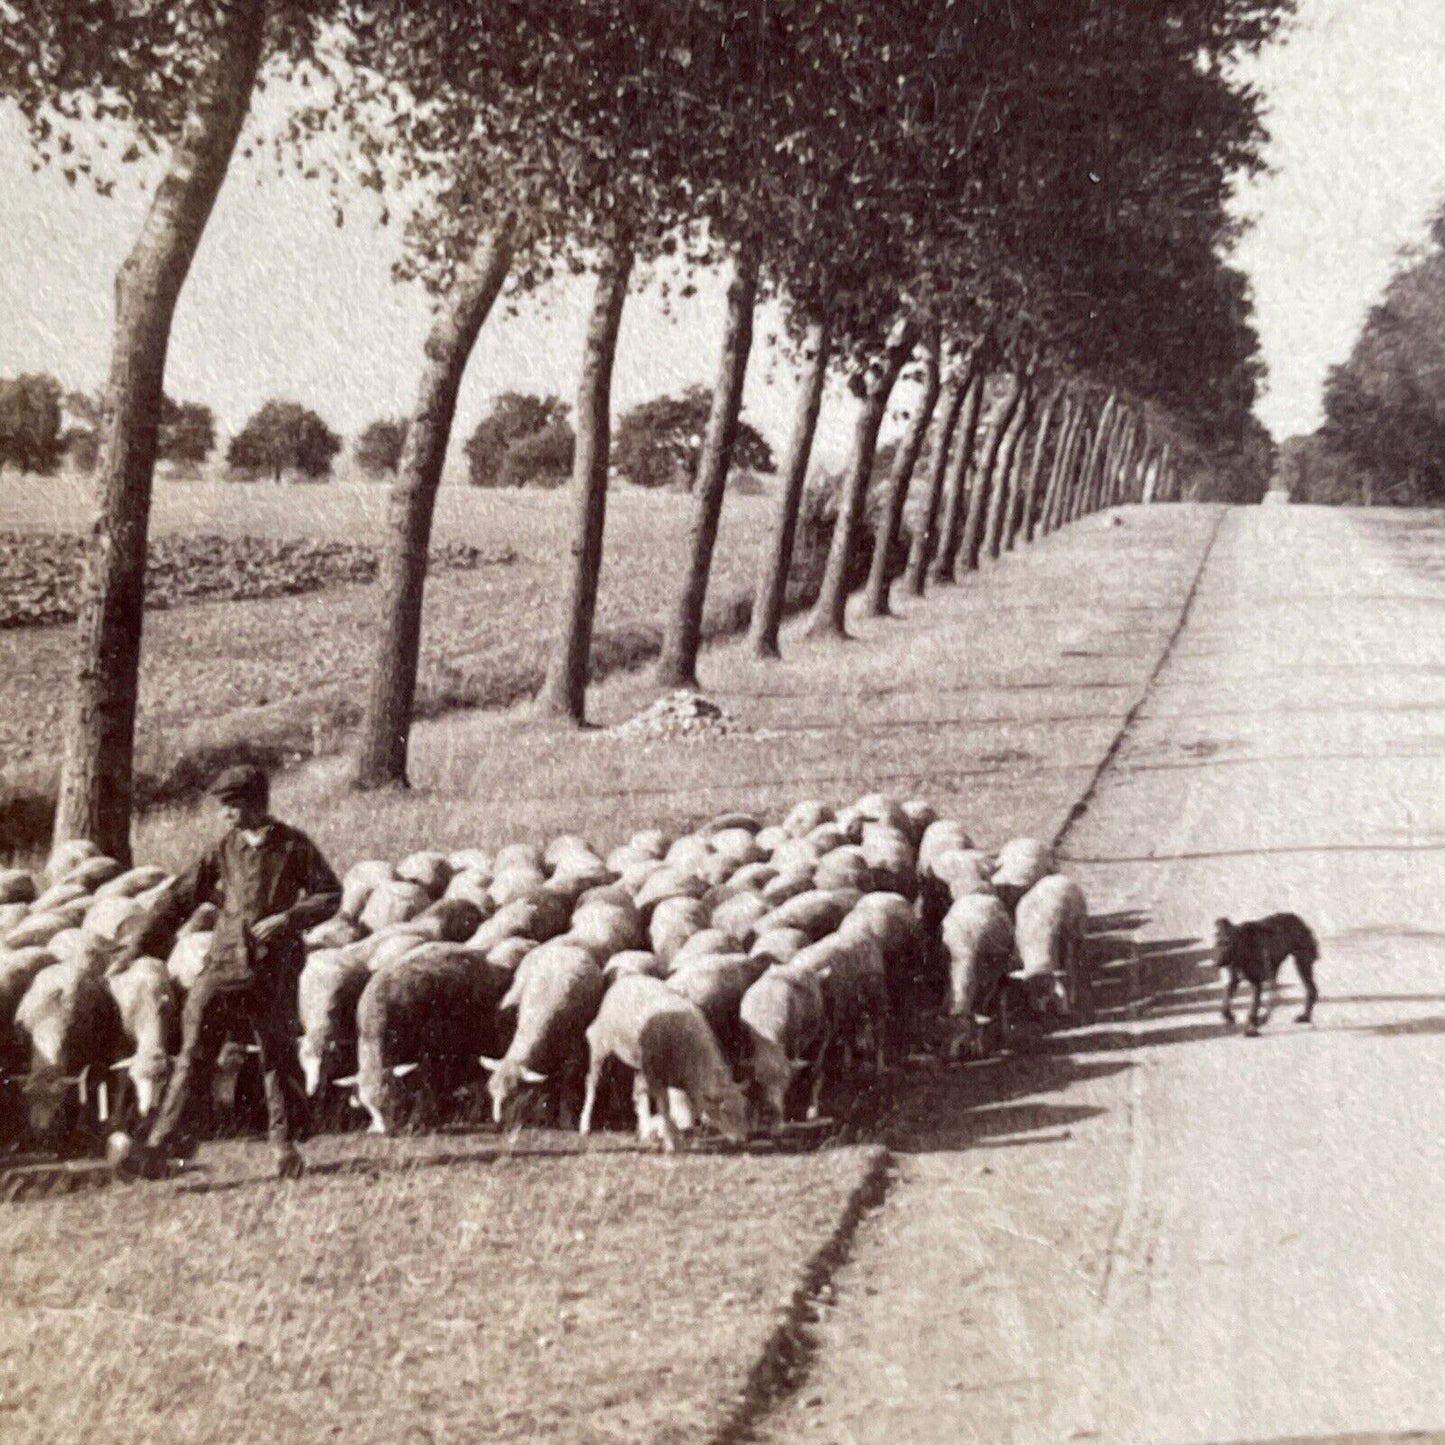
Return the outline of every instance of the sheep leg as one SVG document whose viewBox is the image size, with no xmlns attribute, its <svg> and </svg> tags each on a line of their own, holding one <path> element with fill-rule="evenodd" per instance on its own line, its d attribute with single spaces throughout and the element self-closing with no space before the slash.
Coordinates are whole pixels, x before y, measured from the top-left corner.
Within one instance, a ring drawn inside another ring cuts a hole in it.
<svg viewBox="0 0 1445 1445">
<path fill-rule="evenodd" d="M 812 1077 L 810 1083 L 810 1092 L 806 1118 L 811 1122 L 819 1117 L 820 1099 L 823 1085 L 825 1057 L 831 1040 L 826 1034 L 812 1065 Z"/>
<path fill-rule="evenodd" d="M 664 1152 L 670 1155 L 677 1152 L 678 1134 L 671 1115 L 668 1094 L 665 1089 L 660 1091 L 653 1098 L 654 1116 L 660 1131 Z"/>
<path fill-rule="evenodd" d="M 585 1083 L 584 1100 L 579 1123 L 579 1134 L 589 1135 L 591 1131 L 592 1119 L 601 1075 L 607 1059 L 607 1054 L 593 1051 L 590 1057 L 588 1070 Z"/>
<path fill-rule="evenodd" d="M 639 1070 L 634 1074 L 633 1089 L 633 1097 L 639 1142 L 646 1142 L 653 1132 L 653 1126 L 650 1094 L 644 1074 Z"/>
</svg>

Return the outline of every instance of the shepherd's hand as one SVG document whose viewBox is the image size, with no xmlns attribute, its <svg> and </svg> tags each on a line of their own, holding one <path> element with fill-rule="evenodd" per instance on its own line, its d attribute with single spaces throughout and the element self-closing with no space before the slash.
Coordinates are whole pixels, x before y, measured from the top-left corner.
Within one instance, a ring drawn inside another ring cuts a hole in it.
<svg viewBox="0 0 1445 1445">
<path fill-rule="evenodd" d="M 284 914 L 277 914 L 268 916 L 258 921 L 252 928 L 253 937 L 258 944 L 263 944 L 286 928 L 288 921 Z"/>
</svg>

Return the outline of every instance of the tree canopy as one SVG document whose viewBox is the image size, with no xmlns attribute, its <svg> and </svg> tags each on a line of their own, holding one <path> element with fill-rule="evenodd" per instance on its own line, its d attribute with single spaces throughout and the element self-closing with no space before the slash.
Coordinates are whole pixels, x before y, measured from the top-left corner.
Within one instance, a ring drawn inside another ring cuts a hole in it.
<svg viewBox="0 0 1445 1445">
<path fill-rule="evenodd" d="M 669 487 L 683 491 L 692 487 L 712 399 L 710 389 L 696 384 L 677 394 L 658 397 L 636 405 L 618 419 L 612 455 L 615 467 L 634 485 L 650 488 Z M 750 423 L 739 421 L 731 459 L 734 467 L 767 474 L 775 470 L 776 461 L 766 440 Z"/>
<path fill-rule="evenodd" d="M 227 450 L 227 464 L 239 476 L 248 480 L 267 475 L 279 482 L 289 472 L 315 481 L 329 476 L 333 460 L 342 447 L 341 438 L 329 428 L 317 413 L 293 401 L 273 399 L 264 403 L 231 441 Z"/>
<path fill-rule="evenodd" d="M 0 380 L 0 466 L 10 465 L 23 472 L 48 474 L 56 471 L 62 452 L 61 424 L 62 416 L 62 391 L 59 383 L 49 375 L 29 373 Z"/>
</svg>

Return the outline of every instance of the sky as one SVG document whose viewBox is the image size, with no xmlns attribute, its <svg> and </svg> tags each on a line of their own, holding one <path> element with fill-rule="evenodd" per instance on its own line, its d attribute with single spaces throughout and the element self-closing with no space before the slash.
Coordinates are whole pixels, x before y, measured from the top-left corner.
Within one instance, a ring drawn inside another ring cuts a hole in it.
<svg viewBox="0 0 1445 1445">
<path fill-rule="evenodd" d="M 1271 174 L 1241 187 L 1239 210 L 1254 221 L 1235 258 L 1251 277 L 1269 379 L 1257 411 L 1278 438 L 1316 426 L 1325 369 L 1347 354 L 1367 307 L 1378 297 L 1403 247 L 1422 240 L 1427 216 L 1445 189 L 1445 0 L 1302 0 L 1287 39 L 1245 66 L 1268 99 Z M 210 403 L 229 434 L 268 396 L 287 396 L 312 407 L 343 435 L 354 436 L 372 419 L 411 410 L 430 304 L 419 287 L 394 283 L 389 272 L 400 246 L 396 227 L 379 227 L 374 197 L 351 203 L 339 228 L 324 186 L 277 173 L 272 161 L 236 159 L 177 307 L 166 385 L 171 395 Z M 0 110 L 0 375 L 49 370 L 68 387 L 95 388 L 104 378 L 110 339 L 112 278 L 141 225 L 150 177 L 126 173 L 108 201 L 46 169 L 34 174 L 23 133 L 14 116 Z M 589 279 L 574 277 L 512 315 L 493 313 L 478 342 L 459 402 L 457 436 L 465 437 L 496 393 L 509 389 L 574 395 L 590 289 Z M 615 409 L 712 377 L 721 327 L 724 277 L 701 277 L 697 296 L 665 307 L 656 285 L 634 293 L 624 311 L 613 390 Z M 768 341 L 777 317 L 762 316 L 744 398 L 745 415 L 780 449 L 788 433 L 794 398 L 793 367 Z M 853 404 L 836 386 L 826 401 L 817 448 L 820 461 L 838 465 L 846 449 Z"/>
</svg>

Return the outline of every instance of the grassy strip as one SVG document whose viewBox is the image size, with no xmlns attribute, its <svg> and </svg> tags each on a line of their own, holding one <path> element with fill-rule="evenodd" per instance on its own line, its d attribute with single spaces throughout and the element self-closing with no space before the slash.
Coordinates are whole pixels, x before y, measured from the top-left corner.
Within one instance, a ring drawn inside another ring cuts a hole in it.
<svg viewBox="0 0 1445 1445">
<path fill-rule="evenodd" d="M 263 1174 L 265 1150 L 234 1144 L 207 1147 L 204 1177 L 13 1206 L 0 1216 L 0 1386 L 8 1433 L 41 1444 L 102 1436 L 112 1442 L 335 1438 L 361 1442 L 506 1440 L 683 1442 L 726 1432 L 775 1377 L 758 1352 L 774 1356 L 803 1325 L 810 1297 L 836 1262 L 881 1176 L 881 1151 L 845 1149 L 799 1154 L 694 1152 L 669 1161 L 613 1134 L 584 1146 L 572 1136 L 528 1135 L 517 1148 L 493 1134 L 383 1140 L 354 1136 L 314 1141 L 312 1173 L 299 1186 L 278 1186 Z"/>
</svg>

